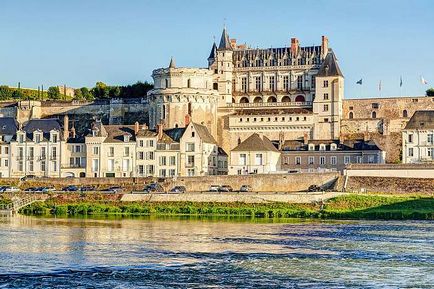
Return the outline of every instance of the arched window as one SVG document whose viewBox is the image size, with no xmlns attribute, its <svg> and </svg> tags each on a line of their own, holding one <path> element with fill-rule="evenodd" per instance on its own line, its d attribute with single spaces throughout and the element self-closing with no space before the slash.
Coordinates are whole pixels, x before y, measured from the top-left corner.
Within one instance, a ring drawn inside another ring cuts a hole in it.
<svg viewBox="0 0 434 289">
<path fill-rule="evenodd" d="M 291 100 L 289 96 L 284 96 L 281 101 L 282 102 L 291 102 Z"/>
<path fill-rule="evenodd" d="M 235 99 L 233 97 L 232 99 L 232 103 L 235 103 Z"/>
<path fill-rule="evenodd" d="M 302 95 L 298 95 L 295 100 L 297 102 L 305 102 L 305 97 Z"/>
<path fill-rule="evenodd" d="M 247 97 L 243 97 L 240 99 L 240 103 L 249 103 L 249 99 Z"/>
<path fill-rule="evenodd" d="M 372 113 L 372 117 L 374 120 L 377 116 L 377 115 L 375 111 L 373 111 Z"/>
<path fill-rule="evenodd" d="M 191 81 L 189 78 L 187 81 L 187 87 L 190 88 L 191 86 Z"/>
<path fill-rule="evenodd" d="M 407 110 L 403 110 L 403 117 L 407 118 L 408 117 L 408 113 Z"/>
<path fill-rule="evenodd" d="M 274 102 L 278 102 L 277 101 L 276 97 L 272 96 L 270 96 L 267 100 L 268 103 Z"/>
<path fill-rule="evenodd" d="M 168 79 L 165 79 L 165 88 L 168 88 L 169 86 L 169 84 Z"/>
<path fill-rule="evenodd" d="M 353 119 L 354 115 L 353 112 L 350 112 L 349 115 L 349 119 Z"/>
<path fill-rule="evenodd" d="M 263 102 L 262 98 L 258 96 L 259 97 L 255 97 L 253 101 L 255 103 L 262 103 Z"/>
</svg>

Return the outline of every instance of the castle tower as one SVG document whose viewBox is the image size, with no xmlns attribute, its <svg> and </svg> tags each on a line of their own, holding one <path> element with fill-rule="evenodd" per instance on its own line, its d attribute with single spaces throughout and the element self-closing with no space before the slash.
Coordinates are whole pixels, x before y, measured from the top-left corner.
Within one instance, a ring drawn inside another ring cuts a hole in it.
<svg viewBox="0 0 434 289">
<path fill-rule="evenodd" d="M 219 99 L 219 106 L 223 106 L 227 103 L 232 103 L 232 96 L 233 68 L 233 47 L 231 46 L 231 42 L 227 33 L 226 28 L 224 28 L 222 34 L 219 45 L 215 52 L 216 52 L 216 59 L 210 67 L 215 72 L 215 76 L 214 83 L 217 83 L 217 88 L 220 96 Z"/>
<path fill-rule="evenodd" d="M 344 77 L 338 65 L 338 62 L 332 49 L 328 49 L 326 56 L 316 76 L 316 85 L 315 98 L 313 102 L 313 112 L 316 117 L 314 132 L 314 139 L 338 139 L 340 135 L 340 121 L 342 117 L 342 103 L 344 96 Z"/>
<path fill-rule="evenodd" d="M 186 127 L 190 121 L 205 125 L 212 134 L 216 137 L 217 110 L 218 92 L 212 88 L 213 78 L 213 72 L 206 68 L 199 68 L 177 67 L 173 58 L 172 58 L 168 67 L 154 70 L 152 75 L 154 82 L 154 88 L 148 92 L 149 104 L 149 128 L 154 129 L 160 124 L 167 128 Z"/>
</svg>

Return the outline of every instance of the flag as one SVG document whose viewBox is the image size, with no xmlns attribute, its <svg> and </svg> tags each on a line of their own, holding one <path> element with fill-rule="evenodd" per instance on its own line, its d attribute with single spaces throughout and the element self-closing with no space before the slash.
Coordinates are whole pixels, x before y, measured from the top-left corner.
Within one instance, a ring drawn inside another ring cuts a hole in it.
<svg viewBox="0 0 434 289">
<path fill-rule="evenodd" d="M 421 83 L 425 85 L 429 83 L 421 76 Z"/>
<path fill-rule="evenodd" d="M 361 85 L 362 85 L 362 79 L 360 79 L 360 80 L 355 83 Z"/>
<path fill-rule="evenodd" d="M 402 87 L 403 83 L 402 76 L 400 78 L 400 87 Z"/>
<path fill-rule="evenodd" d="M 382 81 L 380 80 L 378 87 L 379 91 L 383 90 L 382 89 Z"/>
</svg>

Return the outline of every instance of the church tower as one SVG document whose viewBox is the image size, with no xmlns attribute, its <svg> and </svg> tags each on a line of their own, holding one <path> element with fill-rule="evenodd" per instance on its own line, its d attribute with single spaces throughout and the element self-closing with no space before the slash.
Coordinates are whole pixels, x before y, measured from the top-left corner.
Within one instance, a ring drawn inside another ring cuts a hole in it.
<svg viewBox="0 0 434 289">
<path fill-rule="evenodd" d="M 342 117 L 342 104 L 344 96 L 344 77 L 340 69 L 335 55 L 332 49 L 328 49 L 327 53 L 315 79 L 316 85 L 315 98 L 313 102 L 313 112 L 316 117 L 314 132 L 314 139 L 338 139 L 340 135 L 340 121 Z"/>
</svg>

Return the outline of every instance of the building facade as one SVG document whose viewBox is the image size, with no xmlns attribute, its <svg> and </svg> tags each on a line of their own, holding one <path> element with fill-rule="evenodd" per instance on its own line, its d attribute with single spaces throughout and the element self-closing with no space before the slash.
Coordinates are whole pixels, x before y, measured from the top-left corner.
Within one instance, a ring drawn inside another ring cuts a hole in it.
<svg viewBox="0 0 434 289">
<path fill-rule="evenodd" d="M 403 163 L 434 163 L 434 110 L 426 111 L 416 111 L 411 118 L 402 132 L 402 159 Z"/>
</svg>

